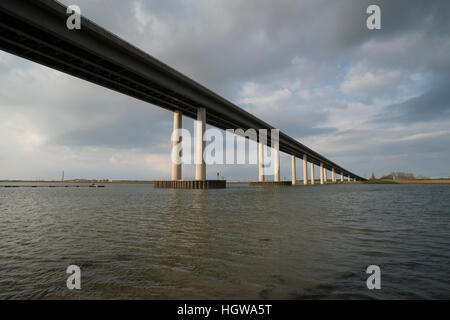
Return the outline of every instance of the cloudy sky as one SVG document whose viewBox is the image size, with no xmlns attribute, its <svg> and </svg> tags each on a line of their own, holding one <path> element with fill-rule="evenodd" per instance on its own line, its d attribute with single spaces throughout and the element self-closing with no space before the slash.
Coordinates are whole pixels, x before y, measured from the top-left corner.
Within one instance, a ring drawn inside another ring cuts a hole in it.
<svg viewBox="0 0 450 320">
<path fill-rule="evenodd" d="M 351 171 L 366 177 L 373 171 L 377 176 L 393 171 L 406 171 L 433 177 L 449 177 L 450 170 L 450 1 L 272 0 L 63 0 L 65 5 L 78 4 L 83 15 L 261 118 Z M 0 179 L 58 179 L 64 169 L 68 178 L 148 179 L 170 177 L 170 137 L 172 126 L 172 113 L 164 110 L 16 57 L 0 51 Z M 208 176 L 213 177 L 218 170 L 229 179 L 253 179 L 257 177 L 257 166 L 236 166 L 209 167 Z M 366 9 L 371 4 L 379 4 L 382 15 L 382 30 L 368 30 L 366 26 Z M 283 154 L 281 176 L 290 176 L 290 159 Z M 192 167 L 184 170 L 185 178 L 193 177 Z M 184 127 L 193 129 L 193 121 L 185 119 Z"/>
</svg>

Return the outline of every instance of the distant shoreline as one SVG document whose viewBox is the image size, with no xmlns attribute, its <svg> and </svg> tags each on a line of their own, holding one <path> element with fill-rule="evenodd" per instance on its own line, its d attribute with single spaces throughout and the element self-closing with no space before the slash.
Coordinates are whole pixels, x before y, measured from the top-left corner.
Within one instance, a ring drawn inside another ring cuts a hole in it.
<svg viewBox="0 0 450 320">
<path fill-rule="evenodd" d="M 329 181 L 325 184 L 331 184 L 329 185 L 336 184 L 450 184 L 450 179 L 427 179 L 405 180 L 399 180 L 375 179 L 377 180 L 361 181 L 343 181 L 345 182 L 338 181 L 335 183 Z M 248 184 L 250 181 L 231 181 L 226 184 Z M 303 180 L 298 180 L 296 185 L 303 185 Z M 320 180 L 315 180 L 315 185 L 320 185 Z M 308 185 L 311 185 L 309 179 L 308 181 Z"/>
<path fill-rule="evenodd" d="M 61 183 L 70 184 L 89 184 L 93 181 L 97 184 L 154 184 L 155 180 L 115 180 L 111 181 L 95 180 L 83 180 L 66 180 L 62 181 L 48 180 L 0 180 L 0 183 L 44 183 L 63 184 Z M 339 181 L 335 183 L 328 181 L 327 184 L 450 184 L 450 179 L 425 179 L 405 180 L 377 179 L 362 182 L 348 181 L 341 182 Z M 227 181 L 227 184 L 234 184 L 238 185 L 241 184 L 243 185 L 248 184 L 253 181 Z M 297 183 L 299 185 L 303 185 L 303 180 L 298 180 Z M 316 180 L 316 184 L 320 184 L 320 180 Z M 310 185 L 310 181 L 308 181 L 308 185 Z"/>
<path fill-rule="evenodd" d="M 394 180 L 388 179 L 377 179 L 373 180 L 369 180 L 368 182 L 364 182 L 364 183 L 371 184 L 450 184 L 450 179 L 424 179 L 404 180 Z"/>
<path fill-rule="evenodd" d="M 92 184 L 90 183 L 94 182 L 97 184 L 118 184 L 122 183 L 127 184 L 154 184 L 154 181 L 127 180 L 108 181 L 98 180 L 63 180 L 65 181 L 58 180 L 60 181 L 54 180 L 0 180 L 0 183 L 44 183 L 67 184 Z"/>
</svg>

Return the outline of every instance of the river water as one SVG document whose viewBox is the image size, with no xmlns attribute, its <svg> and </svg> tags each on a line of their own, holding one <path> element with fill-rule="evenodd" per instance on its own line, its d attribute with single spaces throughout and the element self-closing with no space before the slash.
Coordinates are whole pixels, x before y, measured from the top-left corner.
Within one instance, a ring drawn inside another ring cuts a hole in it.
<svg viewBox="0 0 450 320">
<path fill-rule="evenodd" d="M 0 188 L 0 299 L 368 299 L 450 299 L 450 185 L 340 185 L 283 187 L 279 188 L 233 185 L 224 190 L 172 190 L 154 189 L 152 185 L 126 184 L 107 184 L 105 188 L 22 188 Z M 78 265 L 81 269 L 81 290 L 68 291 L 66 270 L 69 265 Z M 366 269 L 370 264 L 381 267 L 381 290 L 368 290 Z"/>
</svg>

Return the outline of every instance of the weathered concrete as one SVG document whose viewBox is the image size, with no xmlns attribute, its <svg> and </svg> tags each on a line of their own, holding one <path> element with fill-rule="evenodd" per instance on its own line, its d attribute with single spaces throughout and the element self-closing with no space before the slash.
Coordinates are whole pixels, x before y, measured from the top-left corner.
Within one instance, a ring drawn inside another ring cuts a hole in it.
<svg viewBox="0 0 450 320">
<path fill-rule="evenodd" d="M 292 155 L 292 185 L 296 185 L 296 160 L 294 155 Z"/>
<path fill-rule="evenodd" d="M 163 181 L 154 181 L 154 188 L 179 189 L 222 189 L 226 188 L 226 180 L 184 180 L 172 181 L 167 180 Z"/>
<path fill-rule="evenodd" d="M 307 185 L 308 184 L 308 180 L 307 165 L 307 155 L 304 155 L 303 158 L 303 179 L 304 185 Z"/>
<path fill-rule="evenodd" d="M 280 182 L 280 160 L 279 149 L 277 148 L 272 149 L 274 152 L 274 182 Z"/>
<path fill-rule="evenodd" d="M 311 185 L 314 185 L 315 183 L 314 167 L 314 163 L 311 162 Z"/>
<path fill-rule="evenodd" d="M 263 182 L 264 180 L 264 155 L 263 150 L 264 146 L 260 141 L 258 144 L 258 158 L 259 176 L 259 182 Z"/>
<path fill-rule="evenodd" d="M 323 167 L 323 163 L 320 163 L 320 184 L 323 185 L 324 183 L 324 177 L 323 172 L 324 174 L 323 170 L 324 169 Z"/>
<path fill-rule="evenodd" d="M 206 180 L 206 165 L 204 160 L 203 155 L 205 144 L 203 139 L 205 130 L 206 120 L 206 108 L 197 108 L 196 135 L 196 155 L 195 153 L 196 161 L 196 171 L 195 180 Z"/>
<path fill-rule="evenodd" d="M 324 175 L 323 173 L 324 179 L 324 184 L 327 184 L 328 183 L 327 176 L 327 170 L 328 169 L 324 168 L 323 169 Z"/>
<path fill-rule="evenodd" d="M 182 137 L 177 138 L 179 139 L 172 140 L 172 170 L 171 179 L 172 181 L 181 180 L 182 178 L 182 165 L 183 164 L 174 162 L 174 157 L 177 157 L 176 153 L 177 151 L 177 146 L 181 143 Z M 182 128 L 182 112 L 180 111 L 175 111 L 174 114 L 173 129 L 173 133 Z"/>
<path fill-rule="evenodd" d="M 335 168 L 332 168 L 332 182 L 335 183 L 336 183 L 336 173 Z"/>
</svg>

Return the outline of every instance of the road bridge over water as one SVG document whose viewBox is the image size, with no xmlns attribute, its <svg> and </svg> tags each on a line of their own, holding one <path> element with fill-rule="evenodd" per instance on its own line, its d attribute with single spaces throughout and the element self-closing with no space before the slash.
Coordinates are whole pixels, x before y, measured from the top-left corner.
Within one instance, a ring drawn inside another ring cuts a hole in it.
<svg viewBox="0 0 450 320">
<path fill-rule="evenodd" d="M 10 53 L 46 66 L 174 112 L 174 129 L 182 127 L 182 116 L 186 116 L 197 120 L 197 132 L 204 132 L 206 123 L 221 129 L 255 129 L 258 133 L 260 129 L 272 130 L 272 126 L 142 51 L 83 17 L 81 30 L 69 30 L 65 24 L 68 16 L 66 7 L 58 2 L 50 0 L 0 0 L 0 49 Z M 311 185 L 315 182 L 314 165 L 319 166 L 322 185 L 327 182 L 327 172 L 331 171 L 331 181 L 336 182 L 338 173 L 341 181 L 365 179 L 340 166 L 280 131 L 279 138 L 279 150 L 292 156 L 292 183 L 296 183 L 296 158 L 303 159 L 304 184 L 308 183 L 308 162 L 311 168 Z M 206 178 L 206 165 L 202 159 L 196 166 L 196 176 L 194 181 L 204 181 L 200 183 L 190 182 L 188 184 L 206 188 L 221 184 L 216 181 L 210 184 Z M 172 183 L 165 183 L 169 187 L 190 187 L 182 182 L 181 165 L 173 164 L 172 175 Z M 255 138 L 259 143 L 259 183 L 264 181 L 262 157 L 262 140 L 259 135 Z M 275 149 L 274 184 L 281 183 L 279 170 L 279 152 Z M 196 154 L 203 155 L 204 143 L 201 135 L 196 140 Z M 271 145 L 271 138 L 269 134 L 266 145 Z"/>
</svg>

